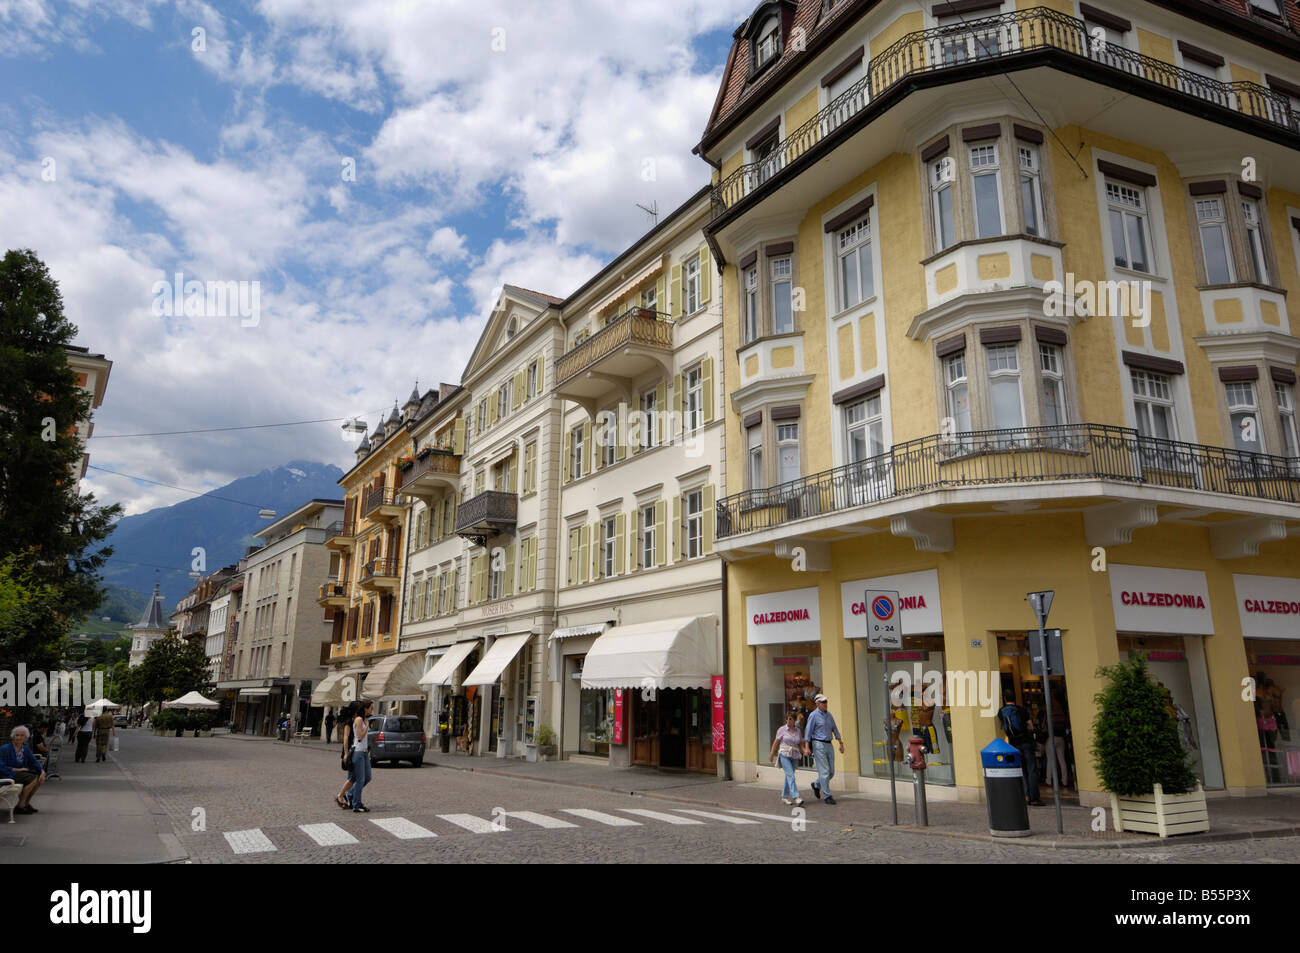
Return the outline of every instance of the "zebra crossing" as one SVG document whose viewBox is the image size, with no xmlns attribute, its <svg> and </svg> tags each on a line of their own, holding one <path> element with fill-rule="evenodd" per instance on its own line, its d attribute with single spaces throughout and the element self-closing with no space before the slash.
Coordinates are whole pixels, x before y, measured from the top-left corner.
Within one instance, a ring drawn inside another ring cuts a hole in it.
<svg viewBox="0 0 1300 953">
<path fill-rule="evenodd" d="M 314 846 L 346 847 L 376 840 L 415 841 L 459 834 L 482 835 L 534 829 L 630 828 L 659 824 L 680 827 L 714 825 L 757 825 L 765 821 L 790 824 L 793 817 L 732 809 L 705 810 L 685 808 L 664 809 L 624 808 L 603 811 L 586 808 L 566 808 L 555 811 L 559 816 L 531 811 L 508 811 L 495 807 L 489 817 L 465 813 L 436 814 L 424 820 L 428 827 L 403 817 L 366 818 L 366 824 L 345 826 L 332 822 L 310 823 L 276 831 L 279 845 L 261 828 L 221 832 L 230 850 L 237 855 L 278 852 L 282 847 L 291 849 L 305 837 Z M 446 828 L 439 831 L 429 827 Z"/>
</svg>

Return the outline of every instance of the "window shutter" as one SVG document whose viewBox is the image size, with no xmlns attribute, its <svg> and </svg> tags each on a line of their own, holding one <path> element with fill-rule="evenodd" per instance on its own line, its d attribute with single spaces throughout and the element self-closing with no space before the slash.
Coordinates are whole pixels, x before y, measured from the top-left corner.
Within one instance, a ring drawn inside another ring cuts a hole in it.
<svg viewBox="0 0 1300 953">
<path fill-rule="evenodd" d="M 459 567 L 458 565 L 451 570 L 448 591 L 448 601 L 449 599 L 448 611 L 453 612 L 457 610 L 459 605 Z"/>
<path fill-rule="evenodd" d="M 616 515 L 615 562 L 615 574 L 622 575 L 627 569 L 625 558 L 626 515 L 620 512 Z"/>
<path fill-rule="evenodd" d="M 669 439 L 685 434 L 686 426 L 684 417 L 685 401 L 685 396 L 683 384 L 683 375 L 679 373 L 674 376 L 673 382 L 675 417 L 679 427 L 675 433 L 670 430 Z"/>
<path fill-rule="evenodd" d="M 503 592 L 504 596 L 508 597 L 514 595 L 515 546 L 512 545 L 506 548 L 504 574 L 504 581 Z"/>
<path fill-rule="evenodd" d="M 682 497 L 678 495 L 673 497 L 672 528 L 672 561 L 680 561 L 682 552 L 681 526 L 682 518 Z"/>
<path fill-rule="evenodd" d="M 537 374 L 537 388 L 539 396 L 542 392 L 544 387 L 544 370 L 545 360 L 544 356 L 539 356 L 536 363 L 538 367 Z"/>
<path fill-rule="evenodd" d="M 579 583 L 585 583 L 588 579 L 590 540 L 590 526 L 584 523 L 579 529 L 579 543 L 577 577 Z"/>
<path fill-rule="evenodd" d="M 582 424 L 583 430 L 584 464 L 583 471 L 585 475 L 594 472 L 594 462 L 596 458 L 593 436 L 592 435 L 592 421 L 589 419 Z"/>
<path fill-rule="evenodd" d="M 572 431 L 566 430 L 564 435 L 563 458 L 562 463 L 563 481 L 567 483 L 571 478 Z"/>
<path fill-rule="evenodd" d="M 509 492 L 512 494 L 518 494 L 518 472 L 519 466 L 517 452 L 512 454 L 509 460 Z"/>
<path fill-rule="evenodd" d="M 628 414 L 624 421 L 625 427 L 624 431 L 626 448 L 631 455 L 635 455 L 640 452 L 645 430 L 647 423 L 643 413 L 641 399 L 639 394 L 634 394 L 634 406 L 628 406 Z M 638 438 L 634 440 L 630 430 L 630 417 L 632 413 L 640 414 L 640 422 Z"/>
<path fill-rule="evenodd" d="M 568 540 L 566 564 L 566 576 L 565 574 L 566 585 L 572 585 L 576 583 L 575 566 L 575 561 L 578 548 L 577 533 L 577 529 L 571 529 L 568 534 Z"/>
<path fill-rule="evenodd" d="M 590 541 L 591 569 L 590 580 L 595 581 L 600 578 L 603 567 L 603 542 L 601 529 L 602 523 L 598 520 L 591 523 Z"/>
<path fill-rule="evenodd" d="M 617 408 L 617 427 L 615 437 L 617 442 L 615 460 L 620 461 L 625 460 L 628 454 L 627 428 L 628 412 L 628 404 L 620 402 Z"/>
<path fill-rule="evenodd" d="M 702 419 L 705 424 L 713 423 L 714 418 L 713 379 L 713 369 L 714 363 L 713 358 L 709 357 L 702 362 Z"/>
<path fill-rule="evenodd" d="M 488 426 L 491 427 L 497 422 L 498 418 L 499 394 L 500 388 L 491 392 L 488 405 Z"/>
<path fill-rule="evenodd" d="M 454 422 L 452 449 L 454 454 L 460 455 L 464 453 L 465 433 L 465 419 L 459 416 Z"/>
<path fill-rule="evenodd" d="M 512 409 L 517 410 L 522 404 L 526 388 L 526 377 L 525 373 L 521 371 L 515 375 L 513 382 L 512 405 Z"/>
<path fill-rule="evenodd" d="M 671 308 L 669 312 L 675 320 L 682 316 L 682 269 L 680 264 L 673 266 L 671 270 Z"/>
<path fill-rule="evenodd" d="M 703 305 L 710 300 L 711 279 L 710 270 L 710 253 L 707 245 L 699 252 L 700 286 L 700 301 Z"/>
<path fill-rule="evenodd" d="M 667 379 L 659 381 L 656 387 L 656 419 L 655 424 L 658 431 L 657 442 L 660 446 L 667 442 L 667 422 L 668 416 L 666 412 L 668 408 L 667 401 Z"/>
<path fill-rule="evenodd" d="M 708 556 L 713 554 L 715 530 L 715 488 L 711 484 L 704 487 L 702 495 L 703 519 L 702 538 L 703 553 Z"/>
<path fill-rule="evenodd" d="M 641 538 L 639 510 L 634 508 L 628 516 L 630 521 L 627 525 L 627 543 L 628 547 L 627 556 L 627 571 L 632 572 L 641 567 L 639 563 L 640 545 Z"/>
</svg>

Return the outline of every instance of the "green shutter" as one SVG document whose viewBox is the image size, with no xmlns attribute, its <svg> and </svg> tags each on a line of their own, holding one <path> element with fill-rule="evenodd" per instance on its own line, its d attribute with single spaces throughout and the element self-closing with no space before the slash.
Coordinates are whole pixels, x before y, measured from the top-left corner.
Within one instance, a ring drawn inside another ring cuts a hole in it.
<svg viewBox="0 0 1300 953">
<path fill-rule="evenodd" d="M 514 595 L 515 546 L 511 545 L 506 550 L 504 573 L 504 581 L 503 592 L 504 596 L 508 597 Z"/>
<path fill-rule="evenodd" d="M 588 574 L 590 563 L 590 526 L 584 523 L 579 529 L 579 535 L 580 541 L 578 559 L 578 583 L 585 583 L 589 578 Z"/>
<path fill-rule="evenodd" d="M 701 306 L 710 300 L 711 288 L 710 259 L 710 253 L 707 245 L 699 252 L 700 272 L 700 300 Z"/>
<path fill-rule="evenodd" d="M 671 533 L 672 543 L 672 550 L 671 557 L 674 563 L 680 560 L 682 552 L 681 526 L 682 518 L 682 497 L 678 495 L 673 497 L 672 506 L 672 529 Z"/>
<path fill-rule="evenodd" d="M 657 443 L 661 446 L 668 441 L 668 426 L 667 379 L 659 381 L 656 387 L 656 411 Z"/>
<path fill-rule="evenodd" d="M 682 315 L 682 269 L 680 264 L 672 266 L 671 272 L 671 308 L 669 312 L 674 319 L 680 319 Z"/>
<path fill-rule="evenodd" d="M 620 512 L 616 516 L 615 553 L 615 574 L 623 575 L 627 567 L 625 559 L 626 515 Z"/>
<path fill-rule="evenodd" d="M 525 373 L 521 371 L 515 375 L 513 381 L 512 404 L 512 409 L 517 410 L 522 405 L 526 388 L 526 377 Z"/>
<path fill-rule="evenodd" d="M 584 475 L 594 472 L 595 449 L 593 437 L 593 432 L 592 421 L 589 419 L 582 424 L 583 432 L 583 455 L 585 459 L 583 461 L 583 469 Z"/>
<path fill-rule="evenodd" d="M 569 429 L 564 432 L 563 458 L 562 462 L 563 482 L 567 483 L 571 478 L 572 433 Z"/>
<path fill-rule="evenodd" d="M 654 558 L 657 567 L 666 565 L 666 550 L 667 546 L 666 503 L 662 499 L 655 502 L 655 535 Z"/>
<path fill-rule="evenodd" d="M 543 392 L 544 384 L 544 372 L 545 360 L 544 356 L 538 356 L 537 361 L 538 368 L 537 375 L 537 388 L 539 396 Z"/>
<path fill-rule="evenodd" d="M 714 547 L 715 527 L 715 487 L 711 484 L 703 487 L 702 500 L 703 511 L 702 546 L 704 555 L 712 555 Z"/>
<path fill-rule="evenodd" d="M 713 358 L 709 357 L 702 362 L 702 419 L 705 424 L 713 423 L 714 418 L 713 376 L 714 364 Z"/>
<path fill-rule="evenodd" d="M 666 296 L 666 280 L 662 270 L 656 281 L 656 302 L 655 311 L 666 314 L 669 310 L 668 302 Z"/>
<path fill-rule="evenodd" d="M 457 417 L 454 424 L 452 449 L 454 454 L 461 455 L 464 453 L 465 445 L 465 417 Z"/>
</svg>

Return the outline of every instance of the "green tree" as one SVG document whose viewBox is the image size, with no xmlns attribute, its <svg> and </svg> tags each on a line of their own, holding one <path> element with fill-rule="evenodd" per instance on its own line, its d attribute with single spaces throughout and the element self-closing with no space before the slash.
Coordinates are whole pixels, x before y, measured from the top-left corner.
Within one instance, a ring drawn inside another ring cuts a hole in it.
<svg viewBox="0 0 1300 953">
<path fill-rule="evenodd" d="M 132 689 L 136 701 L 170 701 L 194 690 L 206 695 L 212 687 L 206 654 L 201 640 L 183 640 L 173 629 L 151 646 L 142 663 L 132 673 Z"/>
<path fill-rule="evenodd" d="M 112 549 L 99 547 L 120 512 L 119 506 L 100 507 L 92 495 L 79 495 L 77 485 L 82 449 L 76 430 L 77 422 L 89 416 L 91 400 L 67 362 L 65 347 L 73 341 L 78 329 L 65 318 L 60 290 L 46 267 L 31 250 L 8 251 L 0 262 L 0 527 L 0 561 L 10 561 L 24 586 L 57 593 L 57 612 L 25 614 L 25 624 L 0 630 L 0 669 L 25 661 L 29 667 L 52 668 L 57 661 L 57 644 L 72 623 L 99 605 L 102 595 L 98 573 Z"/>
<path fill-rule="evenodd" d="M 1140 654 L 1130 661 L 1098 669 L 1098 675 L 1107 680 L 1106 687 L 1095 696 L 1098 710 L 1093 722 L 1094 738 L 1092 753 L 1105 790 L 1120 796 L 1151 795 L 1155 784 L 1160 783 L 1165 794 L 1185 794 L 1195 789 L 1197 779 L 1189 764 L 1189 755 L 1183 746 L 1176 721 L 1168 712 L 1165 692 L 1150 677 L 1145 656 Z"/>
</svg>

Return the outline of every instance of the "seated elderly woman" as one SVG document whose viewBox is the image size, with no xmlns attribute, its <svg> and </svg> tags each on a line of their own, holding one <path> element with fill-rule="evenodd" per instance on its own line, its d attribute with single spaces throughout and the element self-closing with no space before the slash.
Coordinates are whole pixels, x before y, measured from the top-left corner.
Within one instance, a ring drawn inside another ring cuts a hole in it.
<svg viewBox="0 0 1300 953">
<path fill-rule="evenodd" d="M 29 803 L 47 777 L 30 748 L 26 745 L 29 735 L 28 728 L 20 725 L 12 730 L 10 743 L 0 747 L 0 778 L 10 779 L 23 786 L 18 805 L 12 813 L 24 815 L 38 813 Z"/>
</svg>

